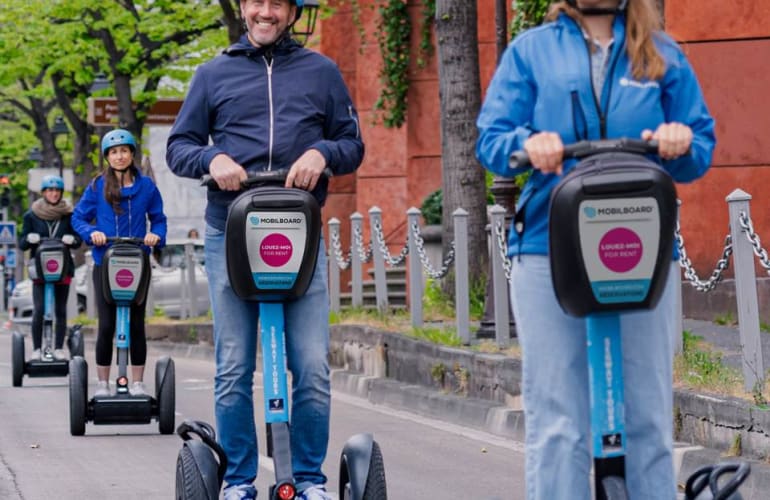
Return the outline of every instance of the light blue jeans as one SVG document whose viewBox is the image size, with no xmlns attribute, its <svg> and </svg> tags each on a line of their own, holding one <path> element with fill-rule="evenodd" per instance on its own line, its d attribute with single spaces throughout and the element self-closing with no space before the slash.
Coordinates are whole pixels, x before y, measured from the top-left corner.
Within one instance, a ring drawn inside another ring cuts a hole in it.
<svg viewBox="0 0 770 500">
<path fill-rule="evenodd" d="M 592 466 L 590 431 L 590 417 L 585 320 L 568 316 L 559 306 L 553 289 L 548 256 L 524 255 L 513 259 L 511 282 L 511 298 L 523 360 L 523 398 L 526 428 L 526 487 L 528 500 L 590 500 L 591 494 L 589 474 Z M 673 263 L 663 295 L 654 310 L 621 314 L 626 427 L 626 480 L 631 500 L 675 499 L 676 489 L 673 467 L 673 401 L 672 376 L 675 317 L 675 275 L 678 271 Z"/>
<path fill-rule="evenodd" d="M 215 384 L 215 411 L 218 439 L 227 454 L 228 462 L 225 480 L 228 485 L 250 484 L 256 479 L 258 466 L 258 453 L 254 410 L 253 379 L 256 366 L 256 354 L 258 331 L 258 303 L 240 300 L 235 294 L 229 283 L 225 257 L 225 237 L 224 232 L 207 225 L 205 239 L 206 267 L 213 315 L 216 367 Z M 286 351 L 288 368 L 292 374 L 292 386 L 290 418 L 292 463 L 295 480 L 300 491 L 311 484 L 325 484 L 327 477 L 320 471 L 328 449 L 330 401 L 329 367 L 327 358 L 329 346 L 329 304 L 326 257 L 322 238 L 320 245 L 315 272 L 305 295 L 299 299 L 285 304 Z"/>
</svg>

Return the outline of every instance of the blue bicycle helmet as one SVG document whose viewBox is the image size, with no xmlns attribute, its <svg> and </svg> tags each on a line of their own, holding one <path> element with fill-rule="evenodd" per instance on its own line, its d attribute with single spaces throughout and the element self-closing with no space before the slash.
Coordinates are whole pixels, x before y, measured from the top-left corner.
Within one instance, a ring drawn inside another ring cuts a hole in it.
<svg viewBox="0 0 770 500">
<path fill-rule="evenodd" d="M 64 190 L 64 181 L 60 176 L 56 175 L 47 175 L 42 178 L 40 190 L 41 192 L 47 189 L 53 189 Z"/>
<path fill-rule="evenodd" d="M 136 141 L 133 135 L 129 131 L 122 129 L 115 129 L 104 135 L 101 146 L 103 155 L 106 156 L 109 149 L 116 146 L 125 145 L 129 146 L 132 152 L 136 152 Z"/>
</svg>

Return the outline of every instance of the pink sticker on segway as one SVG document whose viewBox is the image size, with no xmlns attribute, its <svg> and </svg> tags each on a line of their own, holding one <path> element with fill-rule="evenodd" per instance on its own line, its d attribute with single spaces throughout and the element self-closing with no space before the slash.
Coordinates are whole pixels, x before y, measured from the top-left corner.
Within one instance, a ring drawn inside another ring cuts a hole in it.
<svg viewBox="0 0 770 500">
<path fill-rule="evenodd" d="M 272 267 L 279 267 L 285 265 L 291 258 L 293 251 L 293 247 L 291 242 L 285 235 L 278 233 L 272 233 L 263 239 L 260 246 L 260 256 L 264 263 Z"/>
<path fill-rule="evenodd" d="M 126 269 L 120 269 L 115 275 L 115 281 L 119 287 L 125 288 L 131 286 L 134 280 L 134 275 L 130 270 Z"/>
<path fill-rule="evenodd" d="M 54 273 L 58 271 L 59 267 L 59 264 L 57 260 L 54 259 L 50 259 L 45 262 L 46 271 L 50 273 Z"/>
<path fill-rule="evenodd" d="M 602 263 L 610 270 L 614 272 L 621 273 L 628 272 L 638 265 L 642 257 L 643 247 L 640 237 L 633 231 L 627 228 L 617 227 L 607 232 L 601 239 L 599 243 L 599 256 Z"/>
</svg>

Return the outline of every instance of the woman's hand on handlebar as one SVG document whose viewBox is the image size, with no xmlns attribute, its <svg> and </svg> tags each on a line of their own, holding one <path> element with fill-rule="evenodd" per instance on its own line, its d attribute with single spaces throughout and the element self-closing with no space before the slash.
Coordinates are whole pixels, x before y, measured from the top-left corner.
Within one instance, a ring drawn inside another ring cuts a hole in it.
<svg viewBox="0 0 770 500">
<path fill-rule="evenodd" d="M 308 191 L 312 191 L 315 187 L 326 166 L 326 161 L 324 156 L 317 150 L 313 149 L 309 149 L 293 163 L 286 178 L 285 187 L 290 188 L 292 187 Z"/>
<path fill-rule="evenodd" d="M 152 247 L 158 244 L 160 240 L 159 236 L 151 232 L 147 232 L 144 238 L 144 244 L 149 247 Z"/>
<path fill-rule="evenodd" d="M 98 231 L 93 231 L 90 235 L 91 242 L 96 246 L 101 246 L 107 244 L 107 238 L 104 232 Z"/>
<path fill-rule="evenodd" d="M 668 160 L 674 159 L 683 155 L 689 151 L 693 138 L 693 132 L 689 126 L 676 122 L 660 124 L 655 132 L 648 129 L 644 130 L 641 135 L 642 140 L 658 140 L 658 153 L 661 158 Z"/>
<path fill-rule="evenodd" d="M 241 182 L 247 178 L 247 174 L 244 168 L 227 155 L 223 154 L 218 154 L 212 160 L 209 166 L 209 174 L 217 183 L 220 190 L 227 191 L 236 191 L 241 189 Z"/>
<path fill-rule="evenodd" d="M 545 174 L 554 173 L 558 175 L 562 175 L 562 169 L 564 150 L 564 145 L 559 134 L 548 132 L 540 132 L 532 135 L 524 142 L 523 147 L 526 152 L 533 167 Z"/>
</svg>

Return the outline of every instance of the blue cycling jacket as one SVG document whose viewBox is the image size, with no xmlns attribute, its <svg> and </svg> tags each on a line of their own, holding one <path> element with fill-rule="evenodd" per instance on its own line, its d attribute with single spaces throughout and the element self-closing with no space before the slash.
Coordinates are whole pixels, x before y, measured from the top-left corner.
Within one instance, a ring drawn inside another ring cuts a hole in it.
<svg viewBox="0 0 770 500">
<path fill-rule="evenodd" d="M 609 56 L 607 75 L 598 100 L 592 87 L 590 52 L 582 30 L 574 20 L 562 13 L 557 20 L 524 32 L 515 38 L 506 50 L 488 89 L 477 123 L 479 134 L 476 149 L 477 158 L 488 169 L 499 176 L 512 177 L 525 171 L 509 169 L 508 158 L 512 152 L 522 149 L 524 141 L 535 132 L 545 131 L 559 133 L 564 144 L 604 138 L 640 138 L 643 129 L 656 130 L 661 123 L 679 122 L 690 126 L 694 135 L 690 154 L 661 164 L 677 182 L 689 182 L 702 176 L 709 167 L 715 142 L 714 121 L 708 111 L 693 69 L 676 43 L 663 32 L 656 36 L 655 43 L 666 63 L 665 75 L 659 80 L 637 80 L 633 77 L 625 43 L 625 17 L 616 15 L 613 27 L 614 42 Z M 509 231 L 508 254 L 548 254 L 547 225 L 550 192 L 562 177 L 534 169 L 517 202 L 517 213 L 523 224 L 523 232 Z M 576 164 L 573 160 L 564 163 L 564 174 Z"/>
<path fill-rule="evenodd" d="M 337 175 L 354 172 L 363 160 L 364 151 L 357 114 L 339 70 L 334 62 L 319 53 L 303 48 L 295 41 L 285 38 L 268 47 L 255 48 L 244 35 L 240 41 L 197 69 L 184 102 L 168 139 L 167 162 L 171 170 L 179 176 L 197 178 L 208 173 L 211 160 L 218 154 L 225 153 L 248 171 L 273 170 L 290 167 L 306 150 L 316 149 L 325 157 L 328 167 Z M 205 220 L 214 227 L 224 230 L 227 208 L 238 193 L 209 191 Z M 313 192 L 322 206 L 326 196 L 328 181 L 322 177 Z"/>
</svg>

